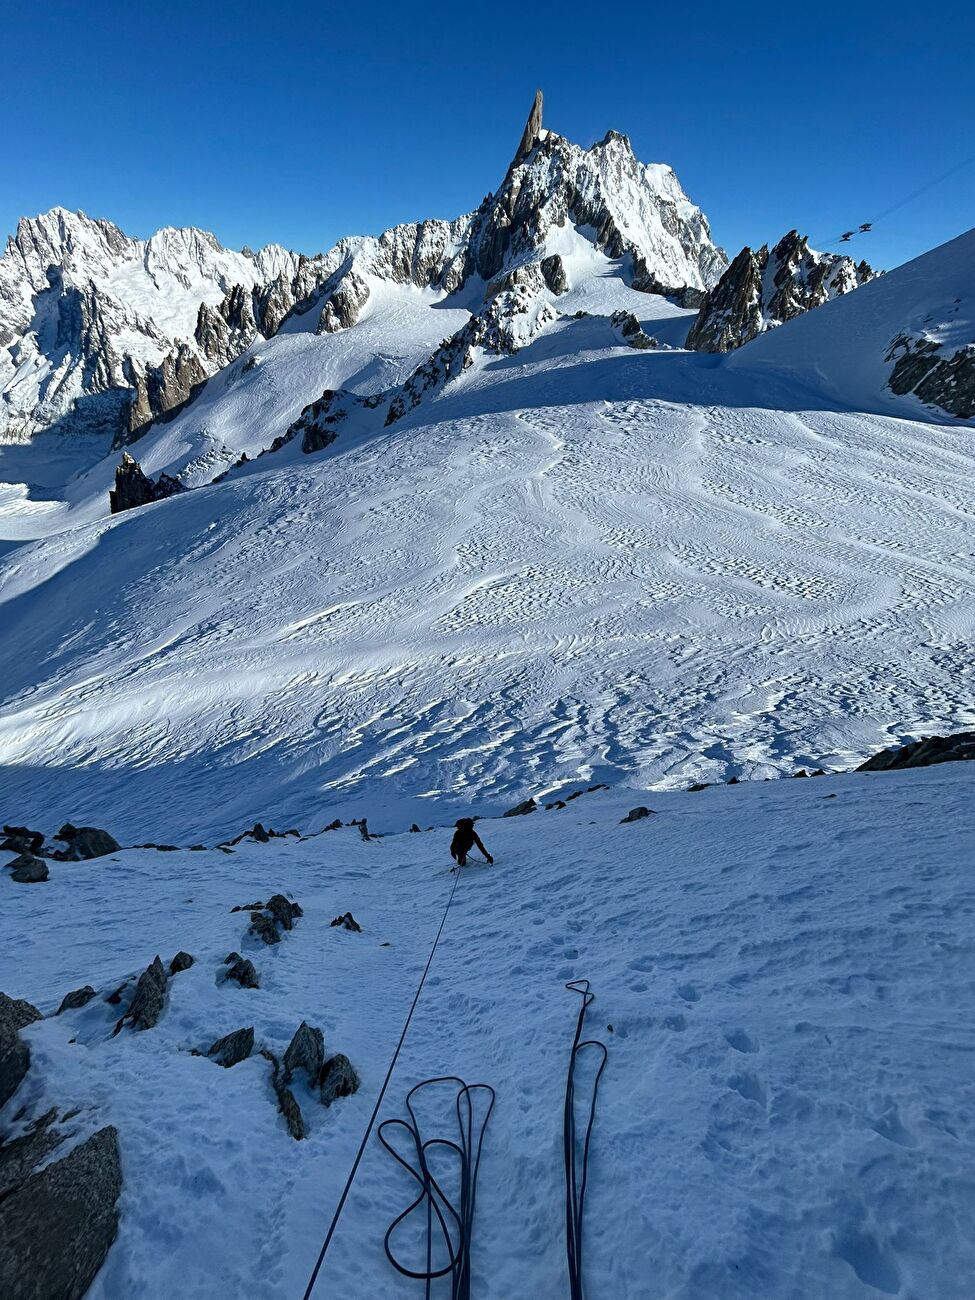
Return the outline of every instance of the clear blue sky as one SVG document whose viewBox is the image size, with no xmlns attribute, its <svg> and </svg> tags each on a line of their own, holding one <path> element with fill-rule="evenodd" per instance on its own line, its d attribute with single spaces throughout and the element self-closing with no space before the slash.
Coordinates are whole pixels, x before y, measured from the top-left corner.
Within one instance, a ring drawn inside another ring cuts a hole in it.
<svg viewBox="0 0 975 1300">
<path fill-rule="evenodd" d="M 499 182 L 517 142 L 537 84 L 545 90 L 547 126 L 586 145 L 613 127 L 629 135 L 641 160 L 669 162 L 729 253 L 777 237 L 793 225 L 820 242 L 874 216 L 975 152 L 972 124 L 975 7 L 969 3 L 785 3 L 610 4 L 392 4 L 173 0 L 166 4 L 47 0 L 43 5 L 5 6 L 0 83 L 0 233 L 13 231 L 17 218 L 59 204 L 109 218 L 140 237 L 165 224 L 204 226 L 230 246 L 277 241 L 307 253 L 324 249 L 344 234 L 377 232 L 399 221 L 468 212 Z M 884 219 L 850 248 L 880 266 L 893 266 L 975 224 L 975 163 Z"/>
</svg>

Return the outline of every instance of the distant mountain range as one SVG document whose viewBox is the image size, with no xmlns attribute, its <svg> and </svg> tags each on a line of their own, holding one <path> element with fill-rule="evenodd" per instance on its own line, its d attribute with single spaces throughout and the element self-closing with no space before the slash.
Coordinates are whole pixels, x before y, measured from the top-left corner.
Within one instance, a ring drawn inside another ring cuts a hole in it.
<svg viewBox="0 0 975 1300">
<path fill-rule="evenodd" d="M 210 233 L 191 228 L 162 230 L 146 241 L 131 239 L 111 223 L 61 209 L 21 221 L 0 261 L 0 441 L 25 440 L 46 429 L 109 436 L 116 447 L 137 440 L 157 420 L 185 407 L 213 375 L 297 318 L 320 335 L 352 328 L 384 286 L 413 286 L 469 314 L 469 321 L 445 346 L 430 353 L 403 393 L 390 393 L 383 410 L 408 408 L 451 376 L 471 346 L 508 353 L 526 345 L 556 317 L 561 294 L 592 266 L 579 266 L 580 249 L 602 256 L 623 285 L 701 312 L 687 334 L 687 347 L 723 352 L 871 280 L 872 269 L 847 257 L 813 252 L 794 230 L 772 249 L 743 249 L 729 266 L 702 213 L 690 202 L 669 166 L 638 163 L 627 138 L 613 131 L 587 150 L 544 128 L 540 93 L 502 184 L 474 212 L 451 221 L 431 220 L 396 227 L 379 236 L 345 238 L 326 253 L 308 258 L 272 244 L 257 252 L 225 250 Z M 888 343 L 903 360 L 893 383 L 904 392 L 948 358 L 923 338 L 895 331 Z M 949 384 L 929 382 L 926 391 L 954 409 Z M 291 416 L 307 427 L 303 401 Z"/>
</svg>

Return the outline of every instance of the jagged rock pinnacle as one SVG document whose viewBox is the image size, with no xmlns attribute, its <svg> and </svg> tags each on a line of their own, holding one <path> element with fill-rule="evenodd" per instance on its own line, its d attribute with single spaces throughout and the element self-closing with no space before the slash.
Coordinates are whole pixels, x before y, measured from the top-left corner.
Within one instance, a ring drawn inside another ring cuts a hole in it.
<svg viewBox="0 0 975 1300">
<path fill-rule="evenodd" d="M 537 89 L 535 95 L 533 105 L 527 121 L 521 141 L 516 154 L 516 160 L 520 159 L 528 154 L 538 140 L 542 125 L 543 99 L 542 89 Z"/>
</svg>

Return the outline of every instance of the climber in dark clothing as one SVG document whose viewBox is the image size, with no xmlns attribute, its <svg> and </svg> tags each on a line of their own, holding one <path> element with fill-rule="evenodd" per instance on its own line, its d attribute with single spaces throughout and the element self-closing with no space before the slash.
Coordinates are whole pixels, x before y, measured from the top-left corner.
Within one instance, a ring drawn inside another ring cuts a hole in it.
<svg viewBox="0 0 975 1300">
<path fill-rule="evenodd" d="M 450 847 L 450 851 L 458 866 L 462 867 L 466 865 L 467 855 L 475 845 L 489 864 L 493 864 L 493 859 L 487 851 L 475 831 L 473 818 L 461 818 L 456 823 L 456 829 Z"/>
</svg>

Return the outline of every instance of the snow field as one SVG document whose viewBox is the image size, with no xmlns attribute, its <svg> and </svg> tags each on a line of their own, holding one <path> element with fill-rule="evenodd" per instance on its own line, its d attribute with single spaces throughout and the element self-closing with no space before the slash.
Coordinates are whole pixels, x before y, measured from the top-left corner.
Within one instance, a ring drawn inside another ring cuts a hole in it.
<svg viewBox="0 0 975 1300">
<path fill-rule="evenodd" d="M 598 1297 L 746 1298 L 966 1300 L 975 1259 L 971 1242 L 974 1038 L 964 1011 L 975 994 L 972 775 L 962 763 L 916 772 L 849 776 L 646 795 L 657 816 L 628 826 L 617 823 L 639 796 L 625 790 L 587 794 L 564 809 L 478 825 L 497 866 L 466 868 L 380 1118 L 399 1115 L 409 1086 L 447 1072 L 497 1088 L 478 1188 L 473 1293 L 486 1299 L 565 1294 L 561 1105 L 578 1000 L 563 983 L 587 976 L 597 996 L 586 1029 L 610 1049 L 596 1117 L 585 1234 L 588 1293 Z M 0 987 L 53 1012 L 65 992 L 89 981 L 105 993 L 153 959 L 186 948 L 197 964 L 170 980 L 167 1007 L 155 1030 L 109 1037 L 118 1010 L 101 1002 L 28 1028 L 34 1066 L 8 1111 L 82 1108 L 72 1124 L 81 1134 L 107 1122 L 119 1125 L 125 1179 L 120 1234 L 91 1297 L 241 1294 L 270 1298 L 301 1294 L 380 1086 L 449 894 L 448 829 L 363 843 L 354 828 L 308 839 L 239 846 L 234 854 L 134 851 L 83 864 L 52 864 L 51 882 L 31 889 L 7 884 Z M 227 1071 L 188 1052 L 250 1023 L 259 1042 L 281 1052 L 302 1018 L 324 1028 L 327 1052 L 346 1051 L 363 1079 L 361 1092 L 325 1111 L 297 1088 L 310 1131 L 296 1144 L 275 1111 L 266 1062 L 256 1057 Z M 413 1196 L 410 1180 L 372 1139 L 326 1260 L 318 1290 L 356 1298 L 417 1295 L 419 1286 L 395 1275 L 381 1252 L 384 1229 Z M 306 913 L 272 949 L 243 938 L 248 916 L 228 909 L 285 887 Z M 262 988 L 217 987 L 219 963 L 232 948 L 255 960 Z M 364 933 L 330 929 L 329 920 L 350 908 Z"/>
<path fill-rule="evenodd" d="M 565 319 L 520 355 L 484 362 L 399 426 L 360 437 L 352 429 L 322 456 L 297 458 L 125 516 L 78 526 L 0 559 L 0 602 L 4 609 L 0 759 L 9 806 L 21 821 L 65 814 L 139 836 L 174 837 L 173 808 L 187 837 L 224 836 L 275 809 L 293 821 L 314 806 L 347 819 L 369 808 L 377 829 L 394 829 L 457 809 L 496 812 L 528 793 L 581 779 L 676 787 L 695 779 L 762 776 L 803 766 L 841 768 L 902 737 L 970 727 L 975 581 L 970 450 L 956 427 L 835 409 L 780 377 L 715 367 L 712 357 L 616 347 L 606 318 Z"/>
</svg>

